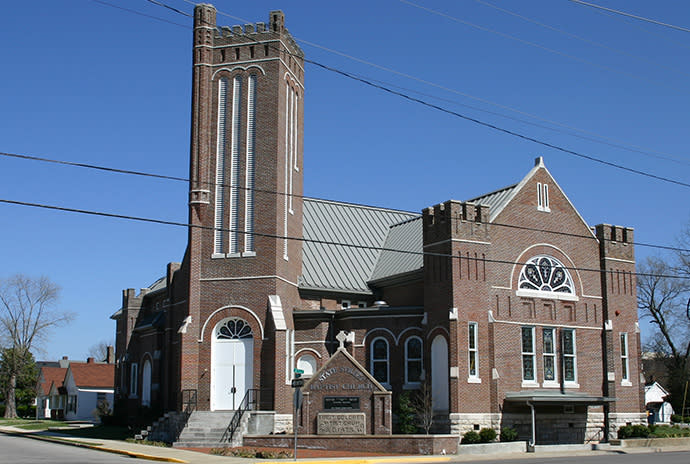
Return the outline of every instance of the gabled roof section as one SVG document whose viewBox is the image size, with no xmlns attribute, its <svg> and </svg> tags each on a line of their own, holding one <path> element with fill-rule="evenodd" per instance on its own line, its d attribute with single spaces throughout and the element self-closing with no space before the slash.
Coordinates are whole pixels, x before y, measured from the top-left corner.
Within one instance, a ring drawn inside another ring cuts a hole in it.
<svg viewBox="0 0 690 464">
<path fill-rule="evenodd" d="M 73 378 L 75 385 L 80 388 L 114 388 L 114 364 L 82 363 L 71 363 L 69 369 Z"/>
<path fill-rule="evenodd" d="M 422 217 L 419 216 L 412 219 L 396 224 L 390 226 L 389 231 L 383 246 L 384 250 L 380 254 L 379 259 L 369 281 L 373 282 L 381 280 L 397 275 L 413 272 L 423 267 L 423 242 Z M 389 251 L 391 250 L 400 250 L 404 252 Z"/>
<path fill-rule="evenodd" d="M 531 179 L 539 169 L 544 169 L 555 185 L 589 232 L 594 236 L 590 227 L 582 217 L 546 167 L 542 156 L 535 158 L 535 165 L 519 183 L 466 201 L 490 206 L 490 222 L 493 222 L 495 219 L 521 190 Z"/>
<path fill-rule="evenodd" d="M 375 267 L 391 225 L 415 218 L 417 214 L 401 211 L 330 201 L 305 198 L 303 205 L 303 233 L 304 237 L 302 275 L 299 284 L 300 289 L 325 290 L 368 294 L 372 293 L 367 283 Z M 351 244 L 356 246 L 343 246 L 334 244 Z"/>
<path fill-rule="evenodd" d="M 51 386 L 54 382 L 56 386 L 62 385 L 68 368 L 52 367 L 42 367 L 39 376 L 39 393 L 42 393 L 44 396 L 49 394 Z"/>
</svg>

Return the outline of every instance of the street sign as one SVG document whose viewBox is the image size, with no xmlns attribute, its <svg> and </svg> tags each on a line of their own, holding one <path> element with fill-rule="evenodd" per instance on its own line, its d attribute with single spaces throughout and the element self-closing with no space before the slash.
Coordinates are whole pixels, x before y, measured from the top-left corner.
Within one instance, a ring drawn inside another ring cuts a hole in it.
<svg viewBox="0 0 690 464">
<path fill-rule="evenodd" d="M 291 384 L 292 387 L 295 388 L 300 388 L 304 386 L 304 379 L 298 378 L 294 379 L 292 379 Z"/>
<path fill-rule="evenodd" d="M 304 371 L 305 370 L 296 368 L 293 370 L 295 374 L 304 374 Z"/>
</svg>

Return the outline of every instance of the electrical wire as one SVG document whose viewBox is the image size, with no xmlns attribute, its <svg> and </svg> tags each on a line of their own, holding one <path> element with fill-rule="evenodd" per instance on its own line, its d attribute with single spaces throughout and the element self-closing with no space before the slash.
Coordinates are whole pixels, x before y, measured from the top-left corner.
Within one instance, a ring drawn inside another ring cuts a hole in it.
<svg viewBox="0 0 690 464">
<path fill-rule="evenodd" d="M 84 163 L 80 163 L 22 154 L 0 152 L 0 156 L 31 161 L 36 161 L 74 167 L 98 170 L 108 172 L 170 180 L 188 183 L 190 179 L 182 177 L 139 171 L 107 167 Z M 313 201 L 346 204 L 351 207 L 366 209 L 388 209 L 376 206 L 351 203 L 322 198 L 310 197 L 299 194 L 292 194 L 273 190 L 245 187 L 207 181 L 200 181 L 197 183 L 212 187 L 219 186 L 225 188 L 233 188 L 238 190 L 265 193 L 280 196 L 284 196 Z M 476 223 L 541 233 L 545 233 L 589 240 L 599 240 L 593 234 L 585 235 L 533 227 L 487 221 L 475 221 Z M 640 242 L 631 242 L 632 245 L 686 253 L 690 253 L 690 249 Z M 420 216 L 419 212 L 400 210 L 394 210 L 400 212 Z M 613 239 L 603 239 L 607 241 L 616 241 Z M 457 216 L 452 219 L 463 219 Z"/>
<path fill-rule="evenodd" d="M 93 2 L 114 8 L 131 13 L 166 23 L 178 26 L 185 28 L 189 28 L 189 26 L 184 24 L 177 23 L 172 21 L 152 15 L 141 12 L 133 9 L 123 7 L 103 0 L 90 0 Z"/>
<path fill-rule="evenodd" d="M 657 85 L 663 88 L 672 89 L 680 93 L 685 94 L 686 90 L 675 87 L 632 73 L 610 66 L 599 64 L 584 58 L 573 55 L 533 42 L 518 37 L 476 24 L 470 22 L 422 5 L 417 4 L 408 0 L 398 0 L 402 3 L 465 25 L 509 39 L 527 45 L 585 64 L 611 72 L 629 77 L 649 83 Z"/>
<path fill-rule="evenodd" d="M 585 6 L 598 9 L 642 21 L 684 32 L 690 32 L 690 29 L 681 26 L 677 26 L 672 24 L 659 21 L 641 16 L 636 15 L 619 10 L 609 8 L 599 5 L 587 2 L 580 0 L 568 0 L 574 3 Z"/>
<path fill-rule="evenodd" d="M 680 70 L 635 54 L 630 53 L 624 50 L 618 49 L 596 41 L 572 33 L 517 13 L 503 8 L 483 0 L 474 0 L 475 2 L 531 23 L 550 30 L 586 43 L 599 47 L 617 54 L 623 56 L 635 59 L 639 61 L 682 74 L 690 77 L 690 73 L 685 72 Z"/>
<path fill-rule="evenodd" d="M 516 261 L 482 258 L 470 258 L 452 254 L 423 251 L 406 250 L 377 246 L 339 242 L 335 241 L 310 239 L 302 237 L 287 236 L 276 234 L 253 232 L 193 224 L 167 220 L 81 209 L 6 199 L 0 199 L 0 203 L 72 213 L 149 223 L 207 230 L 221 231 L 274 239 L 295 241 L 305 243 L 313 243 L 322 245 L 361 249 L 370 251 L 389 252 L 421 256 L 430 256 L 472 261 L 478 261 L 497 264 L 514 265 L 525 265 L 529 263 Z M 640 277 L 650 277 L 674 279 L 690 280 L 688 276 L 669 274 L 658 274 L 624 271 L 623 274 L 634 275 Z M 613 275 L 620 273 L 620 270 L 607 270 L 569 266 L 562 267 L 570 271 L 605 273 Z"/>
</svg>

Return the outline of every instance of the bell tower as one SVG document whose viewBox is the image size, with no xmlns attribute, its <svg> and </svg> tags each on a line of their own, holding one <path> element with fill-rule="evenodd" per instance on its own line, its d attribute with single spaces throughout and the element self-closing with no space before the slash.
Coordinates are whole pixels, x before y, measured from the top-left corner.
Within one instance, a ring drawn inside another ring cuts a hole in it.
<svg viewBox="0 0 690 464">
<path fill-rule="evenodd" d="M 268 21 L 229 27 L 216 25 L 216 9 L 207 3 L 195 6 L 194 25 L 191 135 L 190 150 L 189 235 L 186 260 L 189 264 L 189 315 L 200 329 L 188 341 L 190 349 L 182 352 L 198 357 L 195 364 L 199 372 L 182 373 L 182 388 L 192 388 L 206 364 L 202 345 L 195 350 L 192 345 L 206 339 L 201 325 L 213 323 L 214 311 L 224 308 L 241 308 L 246 314 L 235 314 L 257 325 L 253 333 L 259 333 L 269 325 L 268 296 L 277 294 L 286 313 L 299 304 L 297 283 L 302 267 L 301 241 L 302 233 L 304 54 L 285 27 L 285 17 L 282 11 L 271 11 Z M 267 375 L 257 370 L 253 385 L 271 386 L 272 380 L 257 377 Z M 259 340 L 255 345 L 255 357 L 265 356 L 265 343 Z M 185 377 L 191 386 L 185 387 Z M 204 394 L 200 385 L 201 402 Z M 267 333 L 263 340 L 271 339 Z"/>
</svg>

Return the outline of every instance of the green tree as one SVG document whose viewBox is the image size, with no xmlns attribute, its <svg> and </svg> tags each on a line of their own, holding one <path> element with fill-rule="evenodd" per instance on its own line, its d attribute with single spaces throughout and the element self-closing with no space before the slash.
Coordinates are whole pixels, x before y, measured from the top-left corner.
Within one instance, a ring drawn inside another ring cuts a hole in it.
<svg viewBox="0 0 690 464">
<path fill-rule="evenodd" d="M 33 355 L 29 352 L 19 353 L 15 350 L 11 348 L 3 349 L 0 359 L 0 393 L 5 400 L 9 397 L 8 391 L 10 383 L 11 374 L 14 370 L 13 366 L 17 365 L 21 366 L 16 376 L 14 396 L 17 411 L 28 410 L 32 404 L 36 394 L 38 371 Z"/>
<path fill-rule="evenodd" d="M 18 274 L 9 278 L 0 280 L 0 344 L 11 350 L 12 356 L 8 356 L 6 366 L 7 384 L 5 398 L 6 403 L 5 418 L 12 418 L 17 417 L 16 403 L 16 391 L 18 380 L 28 361 L 33 359 L 30 355 L 33 348 L 47 340 L 52 329 L 68 322 L 72 319 L 72 315 L 55 309 L 59 296 L 60 287 L 45 277 L 33 278 Z"/>
</svg>

